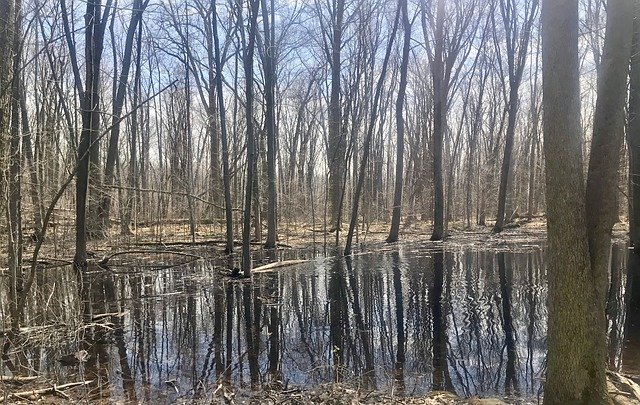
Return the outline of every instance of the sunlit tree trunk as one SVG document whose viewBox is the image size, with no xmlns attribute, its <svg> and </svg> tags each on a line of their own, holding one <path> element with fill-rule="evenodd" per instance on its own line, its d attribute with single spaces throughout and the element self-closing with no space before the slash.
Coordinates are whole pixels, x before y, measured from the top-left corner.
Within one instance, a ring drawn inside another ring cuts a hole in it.
<svg viewBox="0 0 640 405">
<path fill-rule="evenodd" d="M 628 114 L 627 140 L 629 151 L 629 193 L 631 202 L 629 216 L 629 230 L 630 242 L 633 246 L 636 253 L 640 253 L 640 53 L 640 2 L 634 1 L 634 16 L 635 14 L 634 25 L 633 42 L 631 56 L 629 100 Z"/>
</svg>

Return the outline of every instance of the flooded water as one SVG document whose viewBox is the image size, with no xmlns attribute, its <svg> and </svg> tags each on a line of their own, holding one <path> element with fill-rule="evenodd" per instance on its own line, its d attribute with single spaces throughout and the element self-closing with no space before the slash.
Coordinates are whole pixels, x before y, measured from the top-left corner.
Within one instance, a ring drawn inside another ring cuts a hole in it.
<svg viewBox="0 0 640 405">
<path fill-rule="evenodd" d="M 437 251 L 428 248 L 401 246 L 391 250 L 345 258 L 321 258 L 274 272 L 254 275 L 253 283 L 218 276 L 223 263 L 201 260 L 173 267 L 161 266 L 156 256 L 112 266 L 109 271 L 92 271 L 80 282 L 69 268 L 50 269 L 39 275 L 27 312 L 30 325 L 48 325 L 41 331 L 34 329 L 35 338 L 22 344 L 22 350 L 10 350 L 0 363 L 3 375 L 19 372 L 43 375 L 58 383 L 87 380 L 96 381 L 84 389 L 89 398 L 166 403 L 205 395 L 226 382 L 236 390 L 248 392 L 266 387 L 307 388 L 330 382 L 343 382 L 361 390 L 383 390 L 398 395 L 418 395 L 433 390 L 450 390 L 461 396 L 498 396 L 535 398 L 540 394 L 545 365 L 547 287 L 543 249 L 532 247 L 500 252 L 471 250 Z M 640 372 L 640 265 L 633 260 L 627 263 L 627 246 L 614 247 L 611 288 L 607 310 L 610 322 L 610 361 L 613 368 L 634 373 Z M 6 294 L 1 294 L 0 310 L 7 311 Z M 75 360 L 78 352 L 83 361 Z"/>
</svg>

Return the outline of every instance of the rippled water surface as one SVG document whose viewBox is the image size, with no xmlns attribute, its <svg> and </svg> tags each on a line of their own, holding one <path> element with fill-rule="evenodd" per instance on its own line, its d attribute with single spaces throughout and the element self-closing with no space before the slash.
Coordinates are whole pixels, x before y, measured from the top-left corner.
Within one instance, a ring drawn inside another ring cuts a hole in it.
<svg viewBox="0 0 640 405">
<path fill-rule="evenodd" d="M 219 276 L 223 263 L 201 260 L 173 267 L 163 266 L 155 256 L 138 259 L 123 257 L 107 271 L 91 271 L 81 284 L 69 268 L 51 269 L 40 275 L 27 312 L 30 325 L 54 325 L 24 344 L 25 351 L 12 350 L 0 363 L 5 375 L 21 368 L 61 383 L 89 379 L 97 381 L 86 389 L 91 398 L 169 402 L 210 392 L 224 382 L 237 389 L 250 390 L 270 386 L 311 388 L 318 384 L 341 380 L 361 390 L 386 390 L 398 395 L 415 395 L 442 388 L 462 395 L 535 397 L 540 393 L 545 361 L 547 294 L 544 252 L 538 246 L 500 252 L 471 250 L 441 251 L 413 246 L 354 256 L 350 259 L 321 258 L 274 272 L 255 274 L 252 283 Z M 612 281 L 607 310 L 610 322 L 611 367 L 638 373 L 640 325 L 638 263 L 628 263 L 626 246 L 616 246 L 612 260 Z M 63 325 L 74 332 L 72 339 L 54 332 Z M 86 361 L 78 363 L 72 355 L 86 349 Z M 6 294 L 0 298 L 2 311 L 7 311 Z"/>
</svg>

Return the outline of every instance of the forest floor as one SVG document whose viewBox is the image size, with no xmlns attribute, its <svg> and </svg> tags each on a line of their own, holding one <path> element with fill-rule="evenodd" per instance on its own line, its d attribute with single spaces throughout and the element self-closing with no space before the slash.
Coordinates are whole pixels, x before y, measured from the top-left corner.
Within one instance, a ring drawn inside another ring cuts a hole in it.
<svg viewBox="0 0 640 405">
<path fill-rule="evenodd" d="M 122 235 L 119 231 L 119 227 L 114 227 L 106 238 L 89 241 L 88 248 L 91 256 L 98 260 L 117 252 L 149 250 L 154 251 L 188 251 L 203 257 L 220 257 L 223 253 L 225 243 L 224 236 L 225 228 L 216 224 L 203 224 L 198 226 L 193 240 L 189 230 L 189 224 L 162 224 L 138 227 L 132 234 Z M 546 244 L 546 222 L 544 218 L 536 218 L 530 221 L 520 219 L 498 234 L 492 234 L 492 226 L 477 226 L 467 227 L 462 223 L 451 223 L 446 241 L 430 242 L 432 227 L 430 222 L 417 221 L 401 229 L 399 244 L 406 247 L 418 243 L 423 246 L 453 250 L 460 248 L 474 248 L 484 250 L 524 250 L 541 247 Z M 332 255 L 336 244 L 335 233 L 327 233 L 312 228 L 310 224 L 301 222 L 280 223 L 278 247 L 285 250 L 311 250 L 319 254 Z M 49 232 L 39 257 L 46 262 L 63 264 L 71 262 L 74 249 L 73 240 L 73 229 L 69 227 L 58 227 Z M 354 253 L 387 249 L 390 245 L 385 242 L 388 235 L 389 223 L 378 222 L 359 227 L 354 239 Z M 614 241 L 623 242 L 627 237 L 627 221 L 615 224 L 613 232 Z M 24 258 L 30 260 L 34 243 L 27 239 Z M 343 247 L 346 236 L 346 229 L 339 233 L 339 245 Z M 6 264 L 6 252 L 0 252 L 0 263 Z M 239 237 L 236 237 L 236 251 L 240 250 Z M 259 250 L 261 245 L 255 241 L 252 248 Z"/>
</svg>

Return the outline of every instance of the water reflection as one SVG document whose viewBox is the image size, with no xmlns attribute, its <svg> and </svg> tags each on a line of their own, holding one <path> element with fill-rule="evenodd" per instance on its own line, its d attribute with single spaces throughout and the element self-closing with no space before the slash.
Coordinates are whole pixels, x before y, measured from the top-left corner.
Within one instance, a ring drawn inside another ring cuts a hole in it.
<svg viewBox="0 0 640 405">
<path fill-rule="evenodd" d="M 255 276 L 252 283 L 219 278 L 216 269 L 224 263 L 201 262 L 170 268 L 120 267 L 107 271 L 94 271 L 77 281 L 69 269 L 53 270 L 39 275 L 27 313 L 33 324 L 51 323 L 51 318 L 67 325 L 78 325 L 73 339 L 53 339 L 35 344 L 27 342 L 24 350 L 11 352 L 2 361 L 3 372 L 18 372 L 16 365 L 27 365 L 22 372 L 45 374 L 54 381 L 96 380 L 86 388 L 87 399 L 121 399 L 133 402 L 170 402 L 182 398 L 204 398 L 222 390 L 305 387 L 332 381 L 350 384 L 362 390 L 388 390 L 397 395 L 416 395 L 432 390 L 449 390 L 463 396 L 480 395 L 537 396 L 542 381 L 545 356 L 546 320 L 546 286 L 543 251 L 512 252 L 407 250 L 400 250 L 366 254 L 345 259 L 330 258 Z M 626 248 L 614 248 L 611 283 L 607 311 L 610 319 L 611 365 L 635 373 L 640 362 L 640 262 L 635 257 L 626 262 Z M 75 357 L 84 351 L 87 357 L 80 361 Z M 72 362 L 62 363 L 58 360 L 71 356 Z"/>
</svg>

